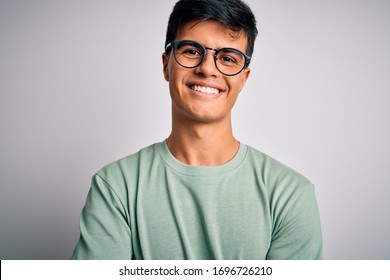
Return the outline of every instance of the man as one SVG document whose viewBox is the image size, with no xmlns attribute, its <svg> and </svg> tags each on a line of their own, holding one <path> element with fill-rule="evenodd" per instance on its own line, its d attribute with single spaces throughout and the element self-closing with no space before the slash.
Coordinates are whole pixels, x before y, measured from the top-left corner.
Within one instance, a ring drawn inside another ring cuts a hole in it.
<svg viewBox="0 0 390 280">
<path fill-rule="evenodd" d="M 255 19 L 249 7 L 239 0 L 181 0 L 175 6 L 169 20 L 166 42 L 166 49 L 162 56 L 164 77 L 168 81 L 172 104 L 172 131 L 166 141 L 155 144 L 105 167 L 93 177 L 92 184 L 80 221 L 81 237 L 73 255 L 74 259 L 320 259 L 322 255 L 322 242 L 318 211 L 313 185 L 305 178 L 282 164 L 235 139 L 232 131 L 231 110 L 250 73 L 249 64 L 257 32 Z"/>
</svg>

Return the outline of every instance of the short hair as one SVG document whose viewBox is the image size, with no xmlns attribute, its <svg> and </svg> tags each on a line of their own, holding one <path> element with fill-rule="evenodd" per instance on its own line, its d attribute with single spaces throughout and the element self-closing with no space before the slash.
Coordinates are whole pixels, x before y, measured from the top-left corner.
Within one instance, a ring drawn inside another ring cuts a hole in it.
<svg viewBox="0 0 390 280">
<path fill-rule="evenodd" d="M 246 51 L 247 55 L 252 56 L 254 49 L 254 43 L 258 33 L 255 17 L 250 8 L 247 4 L 240 0 L 179 0 L 175 5 L 169 18 L 166 36 L 165 46 L 170 43 L 176 38 L 179 28 L 188 21 L 196 19 L 203 20 L 216 20 L 220 22 L 230 29 L 236 31 L 243 30 L 248 38 L 248 45 Z"/>
</svg>

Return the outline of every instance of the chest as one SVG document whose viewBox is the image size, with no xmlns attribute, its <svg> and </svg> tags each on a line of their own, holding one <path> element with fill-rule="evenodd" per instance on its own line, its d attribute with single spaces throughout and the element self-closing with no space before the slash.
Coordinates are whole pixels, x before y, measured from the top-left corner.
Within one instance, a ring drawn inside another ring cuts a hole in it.
<svg viewBox="0 0 390 280">
<path fill-rule="evenodd" d="M 265 257 L 269 247 L 272 228 L 267 195 L 262 185 L 254 178 L 250 178 L 236 174 L 225 176 L 203 178 L 179 176 L 175 174 L 161 174 L 157 177 L 148 177 L 139 182 L 137 189 L 136 202 L 132 209 L 134 220 L 133 226 L 138 232 L 138 242 L 144 258 L 165 259 L 261 259 Z"/>
</svg>

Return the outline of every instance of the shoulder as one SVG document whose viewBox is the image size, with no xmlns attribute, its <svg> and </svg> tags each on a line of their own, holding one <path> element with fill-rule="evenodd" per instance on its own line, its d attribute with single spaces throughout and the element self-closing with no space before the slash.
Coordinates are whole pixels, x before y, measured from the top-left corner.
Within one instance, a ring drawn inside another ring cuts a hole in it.
<svg viewBox="0 0 390 280">
<path fill-rule="evenodd" d="M 268 155 L 248 145 L 248 154 L 247 156 L 249 161 L 257 167 L 262 173 L 265 176 L 271 180 L 281 180 L 282 178 L 286 179 L 288 178 L 293 181 L 300 184 L 305 185 L 312 183 L 303 175 L 297 171 Z"/>
<path fill-rule="evenodd" d="M 285 196 L 292 192 L 311 191 L 314 187 L 310 180 L 303 175 L 297 171 L 266 154 L 248 145 L 248 150 L 247 159 L 250 165 L 254 168 L 266 187 L 269 193 L 275 195 L 283 193 Z"/>
<path fill-rule="evenodd" d="M 146 165 L 151 163 L 156 157 L 156 148 L 160 143 L 155 143 L 140 150 L 135 153 L 129 155 L 106 165 L 102 168 L 96 172 L 95 176 L 98 176 L 111 185 L 120 184 L 126 184 L 133 179 L 134 180 L 140 172 L 140 170 L 144 169 Z"/>
</svg>

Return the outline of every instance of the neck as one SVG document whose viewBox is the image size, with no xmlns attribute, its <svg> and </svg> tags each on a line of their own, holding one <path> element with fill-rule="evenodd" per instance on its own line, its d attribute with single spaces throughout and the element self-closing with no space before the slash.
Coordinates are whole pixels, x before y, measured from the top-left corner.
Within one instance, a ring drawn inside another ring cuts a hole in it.
<svg viewBox="0 0 390 280">
<path fill-rule="evenodd" d="M 236 154 L 239 148 L 240 144 L 234 137 L 232 131 L 232 127 L 230 117 L 228 120 L 211 123 L 198 122 L 191 120 L 184 121 L 173 118 L 172 125 L 172 131 L 167 140 L 167 145 L 170 151 L 177 160 L 188 165 L 203 166 L 212 166 L 224 164 L 232 159 Z"/>
</svg>

